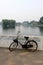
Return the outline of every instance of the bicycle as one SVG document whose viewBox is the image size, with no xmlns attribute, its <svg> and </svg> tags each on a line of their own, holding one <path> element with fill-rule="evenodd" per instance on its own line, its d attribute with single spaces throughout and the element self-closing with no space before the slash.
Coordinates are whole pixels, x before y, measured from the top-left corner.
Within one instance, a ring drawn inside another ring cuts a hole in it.
<svg viewBox="0 0 43 65">
<path fill-rule="evenodd" d="M 22 48 L 28 50 L 29 49 L 33 51 L 36 51 L 38 47 L 38 45 L 36 41 L 34 40 L 30 40 L 29 37 L 25 36 L 24 35 L 25 41 L 23 45 L 18 39 L 18 35 L 17 38 L 13 40 L 14 41 L 10 44 L 9 49 L 11 51 L 12 51 L 17 48 L 19 44 L 20 44 Z"/>
</svg>

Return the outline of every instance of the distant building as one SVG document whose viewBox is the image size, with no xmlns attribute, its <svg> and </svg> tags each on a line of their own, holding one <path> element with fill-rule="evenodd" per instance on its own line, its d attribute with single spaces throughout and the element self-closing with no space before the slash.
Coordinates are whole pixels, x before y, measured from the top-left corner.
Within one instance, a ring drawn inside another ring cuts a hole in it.
<svg viewBox="0 0 43 65">
<path fill-rule="evenodd" d="M 25 21 L 21 24 L 24 26 L 28 26 L 29 24 L 29 22 L 27 21 Z"/>
</svg>

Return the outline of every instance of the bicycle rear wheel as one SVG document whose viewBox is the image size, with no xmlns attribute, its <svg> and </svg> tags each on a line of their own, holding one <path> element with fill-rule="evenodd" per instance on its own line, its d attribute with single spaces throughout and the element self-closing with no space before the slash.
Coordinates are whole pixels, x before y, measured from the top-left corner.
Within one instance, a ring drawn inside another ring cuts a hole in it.
<svg viewBox="0 0 43 65">
<path fill-rule="evenodd" d="M 9 48 L 10 51 L 14 51 L 12 50 L 16 49 L 17 45 L 17 43 L 13 41 L 10 45 Z"/>
<path fill-rule="evenodd" d="M 26 44 L 31 46 L 28 48 L 30 51 L 36 51 L 38 47 L 38 45 L 36 41 L 32 40 L 31 40 Z"/>
</svg>

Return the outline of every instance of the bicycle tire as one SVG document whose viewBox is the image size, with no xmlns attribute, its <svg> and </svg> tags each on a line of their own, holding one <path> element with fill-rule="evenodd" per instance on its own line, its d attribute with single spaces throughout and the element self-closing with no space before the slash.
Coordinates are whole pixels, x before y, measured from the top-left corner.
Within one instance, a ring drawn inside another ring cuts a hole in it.
<svg viewBox="0 0 43 65">
<path fill-rule="evenodd" d="M 9 48 L 10 51 L 14 51 L 12 50 L 16 49 L 17 45 L 17 43 L 13 41 L 10 45 Z"/>
<path fill-rule="evenodd" d="M 35 51 L 37 50 L 38 46 L 37 42 L 33 40 L 31 40 L 27 42 L 27 45 L 32 44 L 34 46 L 27 49 L 29 49 L 29 50 L 34 52 Z"/>
</svg>

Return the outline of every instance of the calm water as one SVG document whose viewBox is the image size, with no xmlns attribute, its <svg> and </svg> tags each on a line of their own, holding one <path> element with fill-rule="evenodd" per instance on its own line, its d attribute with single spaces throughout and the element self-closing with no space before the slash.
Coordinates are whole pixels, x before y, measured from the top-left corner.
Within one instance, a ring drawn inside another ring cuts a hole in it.
<svg viewBox="0 0 43 65">
<path fill-rule="evenodd" d="M 20 27 L 18 26 L 15 27 L 15 29 L 9 29 L 3 30 L 2 26 L 0 24 L 0 35 L 4 35 L 2 34 L 7 35 L 17 35 L 18 30 L 22 31 L 21 32 L 21 35 L 25 35 L 32 36 L 43 36 L 43 27 L 31 27 L 23 26 L 21 25 Z"/>
</svg>

